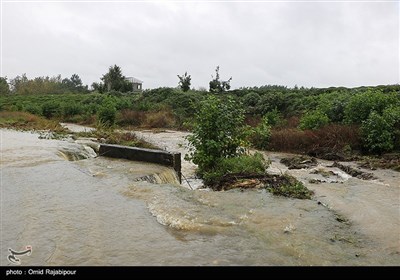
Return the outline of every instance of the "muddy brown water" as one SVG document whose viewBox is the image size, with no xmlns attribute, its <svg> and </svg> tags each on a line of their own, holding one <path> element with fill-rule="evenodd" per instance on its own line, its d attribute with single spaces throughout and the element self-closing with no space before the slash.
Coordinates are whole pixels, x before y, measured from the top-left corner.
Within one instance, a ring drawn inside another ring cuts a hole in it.
<svg viewBox="0 0 400 280">
<path fill-rule="evenodd" d="M 20 257 L 22 265 L 400 265 L 400 198 L 399 173 L 386 170 L 371 171 L 379 179 L 366 181 L 350 177 L 334 168 L 327 167 L 332 162 L 322 160 L 316 168 L 325 168 L 339 174 L 328 179 L 337 183 L 308 184 L 310 178 L 327 179 L 306 169 L 288 171 L 308 185 L 316 194 L 314 200 L 302 200 L 277 197 L 263 190 L 214 192 L 199 188 L 194 190 L 176 183 L 176 178 L 170 169 L 155 165 L 94 156 L 88 146 L 76 141 L 42 140 L 34 133 L 1 130 L 1 265 L 13 265 L 7 260 L 8 248 L 21 251 L 28 245 L 32 245 L 32 255 Z M 184 133 L 169 131 L 155 134 L 151 132 L 141 131 L 140 136 L 165 145 L 165 149 L 184 151 Z M 272 162 L 270 172 L 285 172 L 287 168 L 279 163 L 279 159 L 287 155 L 276 153 L 269 153 Z M 195 180 L 192 166 L 184 162 L 183 169 L 187 176 Z M 80 154 L 77 159 L 70 154 Z"/>
</svg>

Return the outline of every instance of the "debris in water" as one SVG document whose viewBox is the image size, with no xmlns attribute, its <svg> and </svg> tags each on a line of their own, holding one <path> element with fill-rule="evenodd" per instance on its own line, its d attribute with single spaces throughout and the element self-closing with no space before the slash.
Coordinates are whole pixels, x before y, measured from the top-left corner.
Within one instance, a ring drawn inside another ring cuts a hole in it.
<svg viewBox="0 0 400 280">
<path fill-rule="evenodd" d="M 299 181 L 294 177 L 287 174 L 282 175 L 268 174 L 229 173 L 221 177 L 218 182 L 215 182 L 211 185 L 209 187 L 217 191 L 222 191 L 237 188 L 243 189 L 256 188 L 264 188 L 276 195 L 301 199 L 310 199 L 314 193 L 308 189 Z"/>
<path fill-rule="evenodd" d="M 280 161 L 281 163 L 285 165 L 290 169 L 300 169 L 309 168 L 317 165 L 318 162 L 317 161 L 315 158 L 306 156 L 294 156 L 296 157 L 282 158 Z"/>
<path fill-rule="evenodd" d="M 319 174 L 326 178 L 329 178 L 331 176 L 338 176 L 338 174 L 334 172 L 329 170 L 325 170 L 321 168 L 318 169 L 314 170 L 313 171 L 309 173 L 312 174 Z"/>
<path fill-rule="evenodd" d="M 352 168 L 352 167 L 341 164 L 335 161 L 331 166 L 327 166 L 330 167 L 336 167 L 340 169 L 350 175 L 359 179 L 366 180 L 376 179 L 376 178 L 372 173 L 364 172 L 363 171 Z"/>
</svg>

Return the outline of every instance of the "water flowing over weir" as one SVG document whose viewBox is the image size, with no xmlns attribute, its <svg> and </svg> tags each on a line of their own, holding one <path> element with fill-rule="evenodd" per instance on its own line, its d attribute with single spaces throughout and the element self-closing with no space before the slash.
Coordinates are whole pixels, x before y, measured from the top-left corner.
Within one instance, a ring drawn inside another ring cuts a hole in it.
<svg viewBox="0 0 400 280">
<path fill-rule="evenodd" d="M 313 185 L 316 192 L 316 200 L 301 200 L 276 197 L 263 190 L 213 192 L 205 189 L 191 190 L 174 183 L 173 172 L 170 168 L 153 164 L 101 157 L 90 157 L 91 152 L 80 143 L 54 140 L 38 140 L 38 134 L 1 130 L 1 166 L 2 228 L 1 265 L 10 265 L 7 259 L 8 249 L 21 250 L 30 244 L 33 248 L 32 255 L 21 257 L 22 265 L 400 265 L 399 240 L 395 234 L 399 232 L 398 193 L 398 173 L 387 171 L 373 171 L 379 179 L 369 182 L 341 176 L 343 183 Z M 180 133 L 159 134 L 144 135 L 165 140 L 169 137 L 177 143 Z M 311 176 L 305 169 L 292 172 L 304 182 Z M 284 166 L 277 164 L 278 154 L 273 154 L 273 171 L 284 170 Z M 74 150 L 88 156 L 84 159 L 76 158 Z M 189 169 L 184 163 L 182 167 L 183 173 L 189 174 Z"/>
</svg>

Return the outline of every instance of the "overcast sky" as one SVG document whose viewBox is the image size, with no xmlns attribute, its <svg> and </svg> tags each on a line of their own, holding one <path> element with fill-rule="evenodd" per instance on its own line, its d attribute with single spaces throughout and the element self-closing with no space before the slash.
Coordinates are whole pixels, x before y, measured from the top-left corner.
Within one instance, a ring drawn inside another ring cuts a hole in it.
<svg viewBox="0 0 400 280">
<path fill-rule="evenodd" d="M 76 73 L 81 77 L 84 83 L 90 85 L 107 72 L 109 66 L 116 64 L 121 67 L 125 76 L 133 76 L 144 81 L 144 89 L 162 86 L 178 86 L 177 74 L 183 74 L 186 70 L 192 77 L 192 87 L 207 87 L 216 66 L 220 66 L 221 79 L 233 78 L 231 84 L 233 88 L 271 84 L 313 87 L 376 85 L 400 83 L 399 64 L 399 16 L 400 10 L 398 2 L 304 2 L 300 3 L 288 2 L 205 2 L 173 1 L 92 3 L 75 1 L 33 1 L 15 2 L 2 0 L 2 41 L 1 76 L 13 77 L 26 73 L 29 78 L 61 74 L 63 78 Z"/>
</svg>

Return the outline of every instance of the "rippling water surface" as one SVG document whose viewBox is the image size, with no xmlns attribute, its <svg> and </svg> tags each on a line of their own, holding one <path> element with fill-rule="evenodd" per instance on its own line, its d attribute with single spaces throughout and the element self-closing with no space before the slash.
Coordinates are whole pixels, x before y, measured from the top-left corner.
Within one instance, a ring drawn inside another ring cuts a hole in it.
<svg viewBox="0 0 400 280">
<path fill-rule="evenodd" d="M 375 171 L 379 179 L 372 182 L 351 178 L 343 178 L 343 183 L 311 185 L 316 192 L 315 200 L 300 200 L 276 197 L 262 190 L 213 192 L 202 189 L 192 190 L 174 183 L 176 179 L 170 169 L 156 165 L 101 157 L 96 157 L 88 147 L 72 141 L 40 140 L 38 134 L 1 130 L 1 265 L 9 265 L 7 258 L 9 248 L 20 251 L 30 244 L 33 249 L 31 256 L 21 256 L 22 265 L 400 265 L 399 192 L 398 173 L 389 171 Z M 281 154 L 270 154 L 274 162 L 271 171 L 285 169 L 276 162 Z M 310 177 L 308 170 L 294 172 L 297 177 L 305 181 Z M 80 158 L 72 158 L 70 154 L 81 154 Z"/>
</svg>

